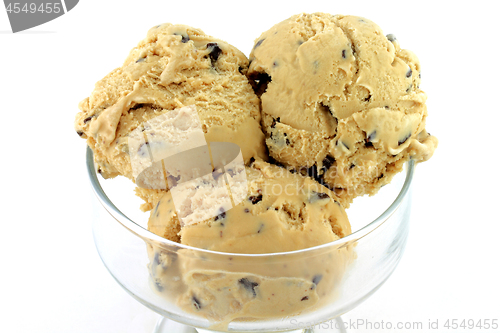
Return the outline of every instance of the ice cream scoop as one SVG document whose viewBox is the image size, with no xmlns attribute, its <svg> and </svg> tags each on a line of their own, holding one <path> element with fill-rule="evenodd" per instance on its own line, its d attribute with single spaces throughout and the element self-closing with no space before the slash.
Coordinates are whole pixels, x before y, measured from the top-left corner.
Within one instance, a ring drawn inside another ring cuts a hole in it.
<svg viewBox="0 0 500 333">
<path fill-rule="evenodd" d="M 94 91 L 79 104 L 80 110 L 75 119 L 75 129 L 80 136 L 87 139 L 87 143 L 92 149 L 101 174 L 106 178 L 122 175 L 135 180 L 130 155 L 129 135 L 145 123 L 157 117 L 186 106 L 195 106 L 199 116 L 201 129 L 207 142 L 233 142 L 241 148 L 245 163 L 252 158 L 266 158 L 264 138 L 260 125 L 259 99 L 254 93 L 245 75 L 248 65 L 246 56 L 230 44 L 210 36 L 199 30 L 184 25 L 162 24 L 149 29 L 145 39 L 132 49 L 122 66 L 112 71 L 95 85 Z"/>
<path fill-rule="evenodd" d="M 212 251 L 245 254 L 259 254 L 295 251 L 335 241 L 351 233 L 351 228 L 346 214 L 335 193 L 308 177 L 291 173 L 285 169 L 262 161 L 254 161 L 246 170 L 247 194 L 241 203 L 228 210 L 222 206 L 220 215 L 192 223 L 182 222 L 171 192 L 165 192 L 150 214 L 148 229 L 158 235 L 182 244 Z M 333 252 L 324 253 L 320 251 L 316 254 L 297 260 L 295 265 L 272 263 L 262 258 L 262 265 L 246 266 L 235 257 L 223 262 L 211 259 L 211 253 L 197 254 L 186 249 L 174 257 L 160 248 L 149 247 L 151 277 L 155 288 L 170 295 L 174 294 L 178 305 L 189 311 L 223 324 L 239 318 L 271 318 L 296 314 L 308 310 L 335 296 L 347 265 L 353 257 L 352 248 L 343 248 Z M 199 209 L 210 212 L 213 206 L 198 203 L 204 200 L 212 203 L 218 195 L 213 182 L 207 181 L 197 189 L 204 196 L 192 201 L 192 214 L 200 215 Z"/>
<path fill-rule="evenodd" d="M 427 113 L 425 93 L 420 89 L 421 69 L 418 59 L 412 52 L 402 49 L 394 35 L 385 36 L 379 26 L 367 19 L 360 17 L 317 13 L 296 15 L 275 25 L 256 39 L 250 57 L 251 64 L 248 73 L 256 92 L 260 95 L 262 102 L 262 122 L 270 155 L 278 162 L 290 168 L 311 176 L 335 191 L 346 206 L 357 196 L 376 193 L 381 186 L 388 183 L 410 158 L 418 162 L 431 158 L 438 140 L 425 131 Z"/>
</svg>

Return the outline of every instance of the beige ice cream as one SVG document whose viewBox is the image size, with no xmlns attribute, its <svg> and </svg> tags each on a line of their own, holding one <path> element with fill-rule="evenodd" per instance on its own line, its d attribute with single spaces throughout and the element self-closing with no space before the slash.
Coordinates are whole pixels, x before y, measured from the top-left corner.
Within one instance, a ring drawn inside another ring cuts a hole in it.
<svg viewBox="0 0 500 333">
<path fill-rule="evenodd" d="M 216 252 L 205 252 L 184 247 L 165 249 L 159 244 L 148 244 L 149 268 L 153 287 L 184 310 L 207 318 L 214 323 L 213 329 L 225 329 L 231 320 L 276 319 L 314 310 L 334 299 L 347 266 L 354 256 L 352 244 L 315 249 L 306 253 L 288 253 L 332 242 L 352 233 L 344 208 L 357 196 L 375 193 L 393 177 L 410 158 L 420 162 L 431 157 L 438 141 L 425 131 L 426 95 L 420 88 L 420 66 L 415 54 L 401 48 L 393 35 L 384 36 L 374 22 L 357 17 L 317 13 L 296 15 L 276 25 L 256 40 L 249 62 L 240 51 L 228 44 L 187 26 L 164 24 L 152 28 L 144 39 L 131 51 L 124 64 L 99 81 L 91 95 L 80 103 L 81 112 L 76 117 L 75 128 L 93 150 L 100 173 L 106 178 L 122 174 L 137 183 L 136 194 L 145 200 L 142 210 L 151 210 L 147 229 L 160 236 L 186 246 Z M 263 255 L 249 260 L 240 254 Z"/>
<path fill-rule="evenodd" d="M 128 135 L 149 120 L 185 106 L 195 106 L 198 113 L 206 140 L 210 142 L 221 141 L 237 143 L 241 149 L 246 163 L 252 158 L 266 158 L 264 139 L 260 126 L 259 101 L 245 76 L 248 66 L 248 60 L 240 51 L 225 42 L 207 35 L 203 31 L 182 25 L 162 24 L 149 30 L 145 39 L 132 49 L 122 66 L 114 70 L 96 84 L 90 96 L 82 101 L 79 106 L 81 110 L 77 115 L 75 121 L 75 129 L 80 136 L 87 139 L 88 145 L 93 149 L 95 160 L 99 166 L 99 172 L 106 178 L 121 174 L 135 181 L 129 155 Z M 145 196 L 155 196 L 157 192 L 147 189 L 139 192 Z"/>
<path fill-rule="evenodd" d="M 377 25 L 366 19 L 358 17 L 317 13 L 296 15 L 276 25 L 257 38 L 250 56 L 251 64 L 248 73 L 262 101 L 262 121 L 270 154 L 278 162 L 308 174 L 336 191 L 343 203 L 347 205 L 358 195 L 373 194 L 390 181 L 394 174 L 400 171 L 404 162 L 411 158 L 418 162 L 429 159 L 437 145 L 437 139 L 425 132 L 425 121 L 427 116 L 426 95 L 420 88 L 420 63 L 412 52 L 400 48 L 399 43 L 393 35 L 385 36 Z"/>
<path fill-rule="evenodd" d="M 195 223 L 184 223 L 179 220 L 179 213 L 170 192 L 165 193 L 152 210 L 147 229 L 161 236 L 176 242 L 198 248 L 220 252 L 254 254 L 273 253 L 299 250 L 331 242 L 351 233 L 350 225 L 345 212 L 334 193 L 310 178 L 291 173 L 285 169 L 262 161 L 254 161 L 246 170 L 248 192 L 244 201 L 227 211 L 222 206 L 220 215 Z M 238 266 L 239 257 L 229 262 L 210 261 L 205 253 L 202 261 L 199 253 L 188 259 L 186 254 L 178 254 L 174 264 L 162 250 L 150 248 L 151 274 L 158 288 L 172 294 L 171 283 L 175 275 L 181 273 L 182 278 L 174 290 L 180 290 L 176 300 L 182 308 L 204 316 L 217 322 L 226 323 L 237 318 L 276 318 L 295 314 L 318 305 L 320 301 L 334 295 L 352 252 L 346 248 L 325 254 L 312 255 L 289 265 L 263 261 L 261 265 L 247 266 L 242 263 Z M 204 187 L 198 189 L 209 201 L 218 196 L 207 181 Z"/>
</svg>

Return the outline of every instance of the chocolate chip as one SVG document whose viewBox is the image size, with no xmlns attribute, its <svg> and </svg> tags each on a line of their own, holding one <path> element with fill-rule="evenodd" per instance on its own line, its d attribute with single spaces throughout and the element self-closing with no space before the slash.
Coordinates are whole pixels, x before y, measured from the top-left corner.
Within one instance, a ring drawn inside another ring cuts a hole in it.
<svg viewBox="0 0 500 333">
<path fill-rule="evenodd" d="M 346 49 L 342 50 L 342 58 L 345 59 L 346 59 L 346 50 L 344 50 Z"/>
<path fill-rule="evenodd" d="M 309 200 L 310 203 L 313 203 L 317 201 L 326 199 L 330 199 L 330 196 L 326 193 L 311 191 L 311 196 Z"/>
<path fill-rule="evenodd" d="M 219 210 L 220 214 L 216 216 L 215 215 L 214 221 L 216 221 L 220 219 L 222 220 L 223 219 L 226 217 L 226 213 L 224 208 L 222 207 L 220 207 Z"/>
<path fill-rule="evenodd" d="M 324 176 L 324 168 L 321 169 L 322 173 L 320 175 L 318 172 L 318 168 L 316 164 L 308 168 L 304 167 L 298 169 L 297 172 L 303 176 L 307 176 L 312 178 L 318 182 L 322 185 L 328 187 L 323 178 Z"/>
<path fill-rule="evenodd" d="M 77 131 L 77 133 L 81 138 L 84 134 L 84 132 L 82 131 Z"/>
<path fill-rule="evenodd" d="M 212 65 L 213 67 L 216 61 L 217 61 L 222 51 L 218 45 L 217 43 L 207 43 L 207 49 L 211 50 L 210 51 L 209 56 L 211 60 Z"/>
<path fill-rule="evenodd" d="M 140 103 L 136 103 L 138 104 L 134 104 L 131 108 L 130 106 L 129 111 L 136 110 L 141 108 L 146 107 L 146 104 Z"/>
<path fill-rule="evenodd" d="M 212 173 L 213 176 L 215 180 L 219 180 L 217 179 L 224 174 L 223 170 L 221 169 L 216 169 L 218 170 L 214 170 Z"/>
<path fill-rule="evenodd" d="M 256 204 L 261 201 L 263 197 L 261 193 L 260 195 L 256 196 L 251 196 L 247 199 L 250 200 L 254 205 Z"/>
<path fill-rule="evenodd" d="M 265 39 L 266 38 L 264 38 L 260 40 L 254 45 L 253 49 L 254 49 L 260 46 Z"/>
<path fill-rule="evenodd" d="M 244 211 L 245 213 L 249 213 L 251 211 L 247 208 L 245 208 Z"/>
<path fill-rule="evenodd" d="M 154 209 L 154 212 L 152 213 L 156 213 L 158 210 L 160 203 L 160 202 L 159 200 Z"/>
<path fill-rule="evenodd" d="M 258 233 L 259 233 L 263 230 L 264 226 L 264 224 L 261 224 L 257 232 Z"/>
<path fill-rule="evenodd" d="M 386 38 L 391 42 L 393 42 L 397 40 L 396 36 L 393 34 L 390 34 L 386 35 Z"/>
<path fill-rule="evenodd" d="M 381 175 L 376 178 L 379 180 L 384 177 L 384 176 L 383 172 Z"/>
<path fill-rule="evenodd" d="M 168 175 L 167 178 L 167 180 L 169 188 L 172 187 L 176 186 L 178 182 L 179 181 L 181 176 L 180 175 L 176 177 L 172 176 L 173 175 Z"/>
<path fill-rule="evenodd" d="M 155 286 L 158 291 L 162 292 L 164 288 L 163 287 L 160 283 L 161 282 L 155 281 Z"/>
<path fill-rule="evenodd" d="M 408 136 L 406 136 L 402 139 L 398 140 L 398 146 L 401 145 L 407 141 L 411 136 L 411 132 L 406 135 Z"/>
<path fill-rule="evenodd" d="M 236 175 L 236 171 L 234 169 L 230 168 L 228 169 L 226 169 L 227 174 L 228 174 L 232 177 L 234 177 Z"/>
<path fill-rule="evenodd" d="M 275 60 L 272 65 L 273 67 L 277 67 L 279 65 L 278 61 Z"/>
<path fill-rule="evenodd" d="M 270 127 L 273 128 L 275 128 L 277 122 L 280 122 L 280 117 L 277 117 L 275 120 L 273 117 L 273 121 Z"/>
<path fill-rule="evenodd" d="M 319 181 L 319 177 L 317 167 L 318 166 L 314 165 L 308 168 L 307 169 L 307 175 L 312 178 L 318 181 Z"/>
<path fill-rule="evenodd" d="M 374 146 L 372 142 L 375 138 L 376 134 L 376 130 L 375 130 L 370 134 L 369 134 L 367 138 L 365 140 L 365 147 L 369 148 Z"/>
<path fill-rule="evenodd" d="M 406 93 L 409 93 L 411 91 L 412 85 L 413 84 L 410 84 L 406 91 Z"/>
<path fill-rule="evenodd" d="M 84 119 L 83 122 L 85 124 L 89 122 L 90 120 L 91 122 L 91 119 L 95 117 L 94 115 L 92 116 L 90 116 Z"/>
<path fill-rule="evenodd" d="M 154 258 L 153 262 L 154 264 L 159 265 L 160 263 L 160 253 L 158 252 L 156 252 Z"/>
<path fill-rule="evenodd" d="M 387 104 L 385 107 L 385 109 L 389 109 L 390 108 Z"/>
<path fill-rule="evenodd" d="M 376 134 L 376 130 L 373 131 L 373 132 L 369 134 L 366 140 L 369 142 L 372 142 L 375 138 Z"/>
<path fill-rule="evenodd" d="M 356 54 L 356 49 L 354 45 L 354 44 L 349 43 L 348 45 L 351 49 L 351 51 L 354 57 Z M 359 71 L 359 67 L 356 71 L 356 75 Z"/>
<path fill-rule="evenodd" d="M 372 96 L 371 95 L 370 93 L 365 99 L 364 97 L 364 101 L 367 102 L 369 102 L 370 101 Z"/>
<path fill-rule="evenodd" d="M 410 66 L 406 74 L 406 77 L 409 78 L 412 76 L 412 70 Z"/>
<path fill-rule="evenodd" d="M 301 300 L 302 301 L 308 300 L 309 299 L 308 296 L 304 296 Z"/>
<path fill-rule="evenodd" d="M 328 198 L 329 200 L 330 196 L 326 193 L 318 192 L 320 193 L 317 193 L 318 198 L 321 199 L 326 199 Z"/>
<path fill-rule="evenodd" d="M 332 166 L 335 161 L 335 158 L 329 155 L 327 155 L 322 162 L 324 171 L 326 171 Z"/>
<path fill-rule="evenodd" d="M 350 170 L 355 167 L 355 164 L 354 163 L 350 165 L 349 170 Z"/>
<path fill-rule="evenodd" d="M 313 276 L 312 282 L 315 285 L 310 288 L 311 290 L 316 289 L 314 288 L 318 285 L 322 278 L 322 275 L 320 274 Z"/>
<path fill-rule="evenodd" d="M 148 152 L 147 145 L 149 145 L 149 142 L 144 142 L 146 143 L 141 143 L 141 144 L 138 149 L 138 151 L 137 151 L 140 156 L 143 157 L 147 156 L 147 150 Z"/>
<path fill-rule="evenodd" d="M 243 286 L 247 291 L 252 292 L 254 297 L 256 297 L 256 293 L 255 289 L 259 284 L 255 282 L 251 282 L 248 278 L 243 278 L 238 281 L 238 282 L 243 285 Z"/>
<path fill-rule="evenodd" d="M 321 280 L 322 279 L 322 275 L 320 274 L 316 275 L 313 278 L 312 282 L 317 285 Z"/>
<path fill-rule="evenodd" d="M 251 83 L 255 93 L 260 97 L 266 90 L 269 83 L 272 80 L 270 76 L 266 73 L 253 73 L 253 74 L 249 76 L 250 82 Z"/>
<path fill-rule="evenodd" d="M 196 298 L 197 297 L 193 295 L 192 297 L 193 307 L 194 305 L 195 309 L 200 310 L 202 307 L 200 301 Z"/>
<path fill-rule="evenodd" d="M 142 57 L 144 58 L 138 58 L 140 59 L 136 60 L 136 63 L 144 62 L 146 58 L 147 57 Z"/>
<path fill-rule="evenodd" d="M 187 43 L 190 39 L 188 35 L 186 35 L 178 33 L 174 33 L 174 35 L 180 35 L 182 37 L 181 40 L 182 43 Z"/>
</svg>

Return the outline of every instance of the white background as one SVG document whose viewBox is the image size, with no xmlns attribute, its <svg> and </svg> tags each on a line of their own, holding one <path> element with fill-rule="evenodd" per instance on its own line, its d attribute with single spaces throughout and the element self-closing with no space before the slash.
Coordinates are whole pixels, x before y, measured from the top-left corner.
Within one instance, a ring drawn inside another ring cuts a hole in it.
<svg viewBox="0 0 500 333">
<path fill-rule="evenodd" d="M 320 11 L 364 16 L 379 24 L 385 32 L 395 34 L 403 47 L 416 52 L 422 65 L 422 88 L 428 95 L 428 131 L 440 138 L 439 146 L 432 160 L 418 166 L 414 184 L 413 208 L 409 241 L 400 265 L 382 288 L 362 305 L 343 316 L 344 321 L 362 319 L 374 322 L 423 322 L 425 329 L 429 321 L 439 320 L 441 328 L 446 319 L 500 319 L 499 263 L 500 207 L 498 160 L 500 145 L 499 26 L 494 1 L 455 2 L 313 1 L 282 2 L 272 1 L 114 1 L 82 0 L 71 12 L 55 20 L 21 33 L 11 34 L 5 9 L 0 7 L 0 139 L 2 186 L 0 244 L 1 248 L 0 299 L 2 306 L 0 332 L 150 332 L 156 315 L 133 299 L 118 286 L 103 266 L 94 247 L 91 230 L 91 191 L 84 169 L 85 142 L 76 135 L 72 125 L 79 101 L 89 95 L 95 82 L 122 63 L 131 48 L 144 37 L 149 28 L 163 22 L 181 23 L 196 27 L 239 48 L 248 55 L 255 39 L 274 24 L 296 13 Z M 474 328 L 474 332 L 493 332 Z"/>
</svg>

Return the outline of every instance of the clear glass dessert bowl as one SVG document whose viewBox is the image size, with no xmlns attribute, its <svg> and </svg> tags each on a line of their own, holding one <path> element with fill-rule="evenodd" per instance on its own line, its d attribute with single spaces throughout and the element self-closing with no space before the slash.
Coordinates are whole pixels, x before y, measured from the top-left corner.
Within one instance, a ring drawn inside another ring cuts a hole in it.
<svg viewBox="0 0 500 333">
<path fill-rule="evenodd" d="M 414 170 L 414 161 L 408 162 L 403 173 L 399 174 L 375 196 L 357 198 L 347 211 L 352 227 L 352 234 L 333 242 L 299 251 L 268 254 L 241 254 L 214 252 L 182 245 L 160 237 L 147 230 L 148 214 L 140 213 L 132 191 L 135 186 L 127 179 L 104 180 L 96 172 L 92 151 L 88 147 L 86 160 L 89 178 L 96 197 L 94 208 L 93 233 L 97 249 L 104 264 L 116 281 L 134 298 L 163 317 L 156 325 L 155 332 L 196 333 L 221 332 L 345 332 L 340 316 L 365 300 L 383 284 L 395 269 L 403 253 L 408 234 L 411 199 L 411 182 Z"/>
</svg>

